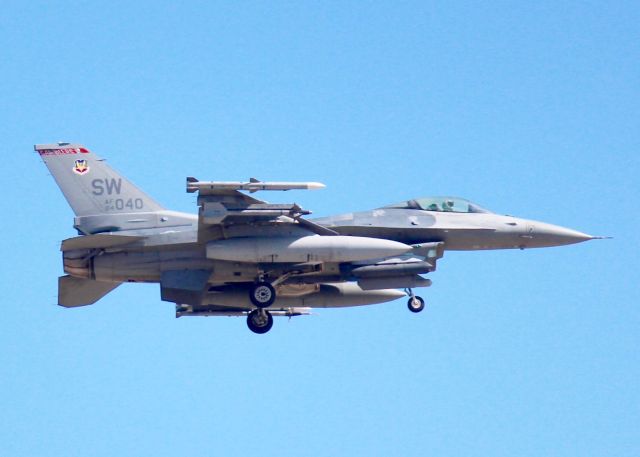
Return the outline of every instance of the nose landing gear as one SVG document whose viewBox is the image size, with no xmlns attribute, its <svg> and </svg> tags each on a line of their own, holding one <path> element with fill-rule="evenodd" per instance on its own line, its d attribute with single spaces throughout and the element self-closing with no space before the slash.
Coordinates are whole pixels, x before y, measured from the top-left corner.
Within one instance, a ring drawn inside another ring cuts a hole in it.
<svg viewBox="0 0 640 457">
<path fill-rule="evenodd" d="M 413 293 L 412 289 L 406 289 L 405 291 L 409 297 L 407 304 L 409 310 L 414 313 L 418 313 L 422 311 L 425 307 L 425 303 L 422 297 L 417 296 Z"/>
</svg>

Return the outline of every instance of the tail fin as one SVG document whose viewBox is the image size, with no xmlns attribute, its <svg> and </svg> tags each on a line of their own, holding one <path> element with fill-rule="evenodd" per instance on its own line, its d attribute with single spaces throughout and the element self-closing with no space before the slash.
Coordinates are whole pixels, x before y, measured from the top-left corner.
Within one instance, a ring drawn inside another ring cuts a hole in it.
<svg viewBox="0 0 640 457">
<path fill-rule="evenodd" d="M 159 204 L 106 164 L 104 160 L 81 145 L 65 143 L 35 145 L 34 149 L 38 152 L 57 183 L 77 217 L 100 215 L 106 215 L 128 213 L 146 213 L 164 210 Z"/>
</svg>

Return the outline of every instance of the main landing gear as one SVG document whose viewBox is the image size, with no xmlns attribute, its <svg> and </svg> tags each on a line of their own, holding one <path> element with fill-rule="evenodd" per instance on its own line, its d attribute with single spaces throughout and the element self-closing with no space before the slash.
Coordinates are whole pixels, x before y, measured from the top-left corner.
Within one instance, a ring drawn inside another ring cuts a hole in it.
<svg viewBox="0 0 640 457">
<path fill-rule="evenodd" d="M 270 306 L 275 302 L 276 296 L 276 292 L 274 287 L 269 282 L 263 281 L 258 281 L 252 285 L 250 289 L 249 296 L 251 301 L 256 307 L 261 308 L 266 308 Z"/>
<path fill-rule="evenodd" d="M 273 316 L 266 308 L 270 307 L 276 300 L 276 291 L 274 285 L 260 277 L 257 282 L 252 285 L 249 291 L 250 302 L 258 308 L 249 313 L 247 317 L 247 325 L 252 332 L 259 334 L 267 333 L 273 327 Z"/>
<path fill-rule="evenodd" d="M 250 330 L 255 333 L 259 334 L 263 334 L 267 332 L 272 328 L 273 324 L 273 317 L 270 312 L 264 309 L 260 308 L 252 311 L 248 314 L 247 319 L 247 324 Z"/>
<path fill-rule="evenodd" d="M 259 308 L 267 308 L 275 302 L 276 298 L 276 287 L 283 283 L 291 277 L 300 272 L 297 271 L 291 271 L 281 275 L 274 280 L 270 282 L 265 279 L 266 276 L 262 273 L 258 276 L 256 281 L 250 288 L 249 293 L 249 297 L 252 304 Z"/>
<path fill-rule="evenodd" d="M 413 293 L 412 289 L 406 289 L 405 291 L 409 297 L 407 304 L 409 310 L 414 313 L 418 313 L 422 311 L 425 307 L 425 303 L 422 297 L 417 296 Z"/>
</svg>

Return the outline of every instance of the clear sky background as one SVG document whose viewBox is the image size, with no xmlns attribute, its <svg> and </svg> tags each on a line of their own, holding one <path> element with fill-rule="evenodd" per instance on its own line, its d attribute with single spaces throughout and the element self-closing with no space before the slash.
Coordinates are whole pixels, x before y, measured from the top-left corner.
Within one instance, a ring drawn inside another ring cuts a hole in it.
<svg viewBox="0 0 640 457">
<path fill-rule="evenodd" d="M 1 198 L 2 308 L 0 340 L 0 456 L 346 455 L 461 456 L 640 456 L 640 330 L 639 287 L 640 5 L 636 2 L 85 2 L 28 2 L 3 0 L 0 18 L 0 128 L 2 139 Z M 545 221 L 615 239 L 542 250 L 448 253 L 431 276 L 433 287 L 422 291 L 429 308 L 417 316 L 408 311 L 404 300 L 369 307 L 319 311 L 316 316 L 277 320 L 269 335 L 253 335 L 240 318 L 174 318 L 173 304 L 161 302 L 157 285 L 124 285 L 93 306 L 69 311 L 56 306 L 57 278 L 62 272 L 59 241 L 74 235 L 71 211 L 32 146 L 61 140 L 84 143 L 169 208 L 195 212 L 195 197 L 184 190 L 186 175 L 208 180 L 312 180 L 327 183 L 325 191 L 269 195 L 271 201 L 296 201 L 319 216 L 372 208 L 414 197 L 447 194 L 463 196 L 497 212 Z"/>
</svg>

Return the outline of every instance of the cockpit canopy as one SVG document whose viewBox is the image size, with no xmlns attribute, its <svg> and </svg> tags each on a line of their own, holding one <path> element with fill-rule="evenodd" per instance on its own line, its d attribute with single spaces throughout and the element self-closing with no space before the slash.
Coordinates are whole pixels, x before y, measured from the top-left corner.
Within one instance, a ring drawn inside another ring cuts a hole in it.
<svg viewBox="0 0 640 457">
<path fill-rule="evenodd" d="M 429 197 L 419 198 L 386 206 L 383 208 L 411 209 L 415 209 L 428 211 L 441 212 L 470 213 L 491 213 L 491 212 L 465 199 L 445 196 L 446 197 Z"/>
</svg>

